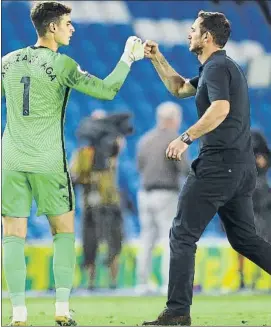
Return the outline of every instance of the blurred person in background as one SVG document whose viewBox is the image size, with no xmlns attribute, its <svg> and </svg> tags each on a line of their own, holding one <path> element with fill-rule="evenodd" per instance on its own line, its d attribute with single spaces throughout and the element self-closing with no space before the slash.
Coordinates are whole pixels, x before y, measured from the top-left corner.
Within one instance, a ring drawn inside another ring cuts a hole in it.
<svg viewBox="0 0 271 327">
<path fill-rule="evenodd" d="M 256 161 L 256 165 L 258 174 L 257 176 L 256 187 L 253 194 L 253 205 L 255 217 L 255 225 L 257 233 L 262 237 L 268 242 L 271 243 L 271 189 L 268 183 L 268 178 L 267 174 L 269 169 L 271 165 L 271 151 L 268 146 L 265 138 L 261 132 L 256 130 L 251 130 L 252 139 L 252 143 L 255 157 Z M 238 258 L 240 278 L 240 290 L 244 289 L 246 288 L 244 276 L 245 275 L 244 268 L 244 257 L 238 253 Z M 257 281 L 261 274 L 261 270 L 257 269 L 257 272 L 254 276 L 252 284 L 252 289 L 254 289 Z"/>
<path fill-rule="evenodd" d="M 173 102 L 164 102 L 159 105 L 156 112 L 157 122 L 156 126 L 140 138 L 138 146 L 137 159 L 137 164 L 141 181 L 141 189 L 138 193 L 138 206 L 141 229 L 140 238 L 140 244 L 141 248 L 139 252 L 137 266 L 137 283 L 136 292 L 140 294 L 145 294 L 152 290 L 152 286 L 149 281 L 150 276 L 152 269 L 152 251 L 155 245 L 159 244 L 163 246 L 163 253 L 161 266 L 162 278 L 162 285 L 161 290 L 162 294 L 167 294 L 169 267 L 169 232 L 173 219 L 176 214 L 176 210 L 178 201 L 178 196 L 180 189 L 180 177 L 188 175 L 188 164 L 185 157 L 181 162 L 176 162 L 167 160 L 165 153 L 168 143 L 177 137 L 181 122 L 182 114 L 182 108 L 177 104 Z"/>
<path fill-rule="evenodd" d="M 106 116 L 105 111 L 98 109 L 93 112 L 91 116 L 83 120 L 79 127 L 77 134 L 80 140 L 84 140 L 85 145 L 78 150 L 73 157 L 71 167 L 72 179 L 75 185 L 81 185 L 83 189 L 82 201 L 83 211 L 82 219 L 83 223 L 82 231 L 83 233 L 83 241 L 84 265 L 87 269 L 89 274 L 89 281 L 88 290 L 95 290 L 96 264 L 96 260 L 99 246 L 102 242 L 106 242 L 108 247 L 107 254 L 107 258 L 104 263 L 109 267 L 110 273 L 110 278 L 109 287 L 114 290 L 117 286 L 117 280 L 119 261 L 119 256 L 122 247 L 123 227 L 123 219 L 120 206 L 120 195 L 116 178 L 118 156 L 125 143 L 124 135 L 119 132 L 113 133 L 110 116 Z"/>
<path fill-rule="evenodd" d="M 265 138 L 262 133 L 256 130 L 252 130 L 252 138 L 253 148 L 256 160 L 256 165 L 258 173 L 257 179 L 256 186 L 253 196 L 253 201 L 255 217 L 255 221 L 256 229 L 259 235 L 264 238 L 267 242 L 271 243 L 271 189 L 268 183 L 268 178 L 267 174 L 271 166 L 271 151 L 268 146 Z"/>
</svg>

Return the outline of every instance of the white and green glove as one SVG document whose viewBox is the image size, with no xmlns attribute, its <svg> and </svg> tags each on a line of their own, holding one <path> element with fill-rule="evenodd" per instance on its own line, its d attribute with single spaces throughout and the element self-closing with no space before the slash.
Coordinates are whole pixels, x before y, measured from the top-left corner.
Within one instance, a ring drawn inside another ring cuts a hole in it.
<svg viewBox="0 0 271 327">
<path fill-rule="evenodd" d="M 135 36 L 130 36 L 127 40 L 125 45 L 124 52 L 120 60 L 124 61 L 129 67 L 130 67 L 133 62 L 140 60 L 144 58 L 144 47 L 141 39 Z"/>
</svg>

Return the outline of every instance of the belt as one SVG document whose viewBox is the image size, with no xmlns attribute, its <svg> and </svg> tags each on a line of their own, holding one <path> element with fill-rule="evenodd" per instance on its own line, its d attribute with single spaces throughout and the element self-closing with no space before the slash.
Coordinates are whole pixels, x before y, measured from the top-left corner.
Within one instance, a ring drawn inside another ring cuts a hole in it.
<svg viewBox="0 0 271 327">
<path fill-rule="evenodd" d="M 146 186 L 145 185 L 144 190 L 148 192 L 156 190 L 160 190 L 171 191 L 179 192 L 179 188 L 166 186 L 158 185 L 155 185 L 151 186 Z"/>
</svg>

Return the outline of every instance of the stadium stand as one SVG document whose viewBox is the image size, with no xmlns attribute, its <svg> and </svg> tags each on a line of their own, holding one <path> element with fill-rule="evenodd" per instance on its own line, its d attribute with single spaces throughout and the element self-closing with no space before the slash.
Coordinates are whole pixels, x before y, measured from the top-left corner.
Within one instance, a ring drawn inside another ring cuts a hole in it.
<svg viewBox="0 0 271 327">
<path fill-rule="evenodd" d="M 162 51 L 177 71 L 188 77 L 194 77 L 197 73 L 198 61 L 187 49 L 187 33 L 196 15 L 199 10 L 221 11 L 226 14 L 232 24 L 233 31 L 231 39 L 226 48 L 228 54 L 240 64 L 247 74 L 249 83 L 252 115 L 252 126 L 262 130 L 270 144 L 271 140 L 271 29 L 265 21 L 262 13 L 255 2 L 247 2 L 240 6 L 230 0 L 217 5 L 209 1 L 192 1 L 187 4 L 177 1 L 151 1 L 146 5 L 146 1 L 78 1 L 73 8 L 73 18 L 76 31 L 72 39 L 70 47 L 59 50 L 69 55 L 79 62 L 82 68 L 99 77 L 103 78 L 111 71 L 122 53 L 124 44 L 128 36 L 137 35 L 143 39 L 152 39 L 158 42 Z M 141 134 L 154 125 L 155 109 L 160 102 L 169 100 L 179 102 L 184 110 L 183 130 L 197 119 L 194 99 L 179 100 L 173 98 L 165 88 L 150 63 L 145 60 L 135 64 L 127 81 L 113 102 L 108 102 L 95 100 L 73 91 L 66 112 L 66 124 L 65 131 L 68 160 L 78 144 L 74 132 L 82 118 L 98 107 L 110 112 L 126 110 L 132 112 L 136 130 L 132 136 L 128 137 L 127 146 L 121 155 L 119 170 L 119 185 L 130 194 L 132 200 L 136 205 L 136 192 L 138 188 L 138 177 L 134 160 L 137 141 Z M 2 56 L 9 52 L 36 43 L 36 36 L 29 17 L 30 1 L 3 1 L 2 6 Z M 45 239 L 50 235 L 46 220 L 35 217 L 35 206 L 31 215 L 28 240 Z M 137 217 L 127 214 L 125 218 L 126 238 L 136 237 L 139 230 Z M 219 222 L 215 219 L 207 229 L 206 235 L 222 235 Z M 80 209 L 78 204 L 76 214 L 77 235 L 81 236 L 80 225 Z M 198 144 L 192 144 L 188 158 L 193 159 L 198 152 Z M 5 105 L 2 100 L 2 132 L 6 122 Z M 107 53 L 110 48 L 110 57 Z"/>
</svg>

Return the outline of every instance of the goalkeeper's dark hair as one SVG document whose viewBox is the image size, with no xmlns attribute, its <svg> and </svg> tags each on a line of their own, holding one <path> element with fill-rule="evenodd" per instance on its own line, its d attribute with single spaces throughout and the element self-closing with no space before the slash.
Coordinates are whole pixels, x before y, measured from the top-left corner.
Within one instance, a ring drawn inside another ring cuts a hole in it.
<svg viewBox="0 0 271 327">
<path fill-rule="evenodd" d="M 203 19 L 202 20 L 200 25 L 201 33 L 202 34 L 208 31 L 212 36 L 215 44 L 221 48 L 223 48 L 227 42 L 230 36 L 231 32 L 231 28 L 229 20 L 226 17 L 223 13 L 215 12 L 209 12 L 201 11 L 198 13 L 198 17 Z"/>
<path fill-rule="evenodd" d="M 66 14 L 70 14 L 72 10 L 70 7 L 59 2 L 55 1 L 37 1 L 36 3 L 31 10 L 31 12 L 30 16 L 39 36 L 43 37 L 46 33 L 51 22 L 58 24 L 59 24 L 61 17 L 62 16 Z"/>
</svg>

